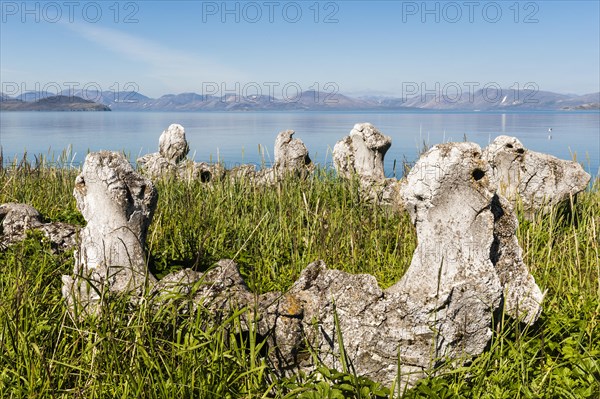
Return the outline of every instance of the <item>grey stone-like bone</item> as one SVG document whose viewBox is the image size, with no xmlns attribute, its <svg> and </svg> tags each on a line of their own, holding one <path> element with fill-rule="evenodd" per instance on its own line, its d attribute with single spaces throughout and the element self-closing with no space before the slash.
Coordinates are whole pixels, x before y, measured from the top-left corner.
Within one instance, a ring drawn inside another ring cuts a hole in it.
<svg viewBox="0 0 600 399">
<path fill-rule="evenodd" d="M 537 211 L 548 212 L 553 206 L 569 200 L 588 186 L 591 177 L 577 162 L 558 159 L 550 155 L 537 152 L 526 149 L 517 138 L 503 135 L 497 137 L 489 146 L 484 149 L 483 156 L 491 165 L 490 180 L 500 193 L 514 204 L 518 201 L 522 202 L 524 213 L 530 220 Z"/>
<path fill-rule="evenodd" d="M 72 310 L 74 306 L 81 306 L 81 314 L 97 314 L 100 309 L 102 296 L 111 293 L 141 295 L 146 285 L 153 283 L 155 279 L 148 270 L 145 246 L 146 235 L 157 201 L 157 193 L 152 182 L 136 174 L 126 159 L 119 153 L 104 151 L 88 154 L 81 173 L 76 178 L 74 193 L 78 207 L 88 224 L 81 231 L 79 248 L 76 252 L 73 276 L 63 275 L 63 294 Z"/>
<path fill-rule="evenodd" d="M 471 143 L 450 143 L 435 146 L 420 158 L 398 190 L 416 228 L 418 243 L 410 267 L 400 281 L 385 291 L 381 289 L 373 276 L 352 274 L 328 269 L 321 260 L 310 264 L 287 293 L 271 292 L 257 296 L 248 289 L 234 262 L 224 259 L 206 274 L 185 270 L 167 276 L 156 284 L 146 268 L 143 241 L 157 198 L 151 183 L 135 175 L 125 160 L 114 153 L 89 154 L 75 189 L 78 204 L 88 223 L 82 234 L 82 249 L 75 266 L 75 278 L 65 276 L 63 289 L 69 301 L 79 301 L 88 307 L 87 313 L 97 313 L 100 298 L 90 294 L 89 281 L 110 292 L 128 293 L 139 296 L 146 282 L 152 284 L 153 306 L 161 306 L 171 300 L 188 301 L 187 313 L 201 306 L 216 314 L 246 307 L 240 328 L 256 322 L 256 331 L 267 339 L 270 361 L 282 373 L 292 373 L 299 369 L 313 370 L 316 366 L 309 347 L 325 365 L 340 369 L 340 336 L 347 356 L 357 373 L 388 385 L 397 377 L 399 362 L 402 386 L 411 386 L 435 366 L 447 360 L 456 365 L 481 353 L 489 343 L 492 331 L 492 321 L 504 300 L 507 313 L 529 324 L 534 323 L 541 311 L 542 294 L 523 262 L 515 234 L 516 219 L 509 203 L 497 193 L 489 179 L 490 169 L 478 145 Z M 137 256 L 124 268 L 120 257 L 104 252 L 104 262 L 89 258 L 89 248 L 97 248 L 98 244 L 123 244 Z"/>
<path fill-rule="evenodd" d="M 26 238 L 26 232 L 29 230 L 39 230 L 47 237 L 51 244 L 52 252 L 57 252 L 66 250 L 75 247 L 78 228 L 69 224 L 60 222 L 44 223 L 40 214 L 35 208 L 27 204 L 15 203 L 0 204 L 0 250 L 9 246 Z"/>
<path fill-rule="evenodd" d="M 304 175 L 309 171 L 312 166 L 312 162 L 309 156 L 309 152 L 303 142 L 299 139 L 291 137 L 296 133 L 292 130 L 287 130 L 279 133 L 276 139 L 274 149 L 275 163 L 274 168 L 279 175 L 284 175 L 288 173 Z"/>
<path fill-rule="evenodd" d="M 385 177 L 384 164 L 385 154 L 391 146 L 391 138 L 382 133 L 370 123 L 359 123 L 354 126 L 349 135 L 336 143 L 333 150 L 334 167 L 339 175 L 347 179 L 358 177 L 362 195 L 365 199 L 381 204 L 390 205 L 401 208 L 401 199 L 399 193 L 399 180 Z"/>
<path fill-rule="evenodd" d="M 6 203 L 0 205 L 0 247 L 5 247 L 11 244 L 25 239 L 27 230 L 38 228 L 42 226 L 42 217 L 38 211 L 30 205 L 18 203 Z"/>
<path fill-rule="evenodd" d="M 177 178 L 187 180 L 199 180 L 203 182 L 208 182 L 222 178 L 225 174 L 224 168 L 218 164 L 214 164 L 210 165 L 204 162 L 195 162 L 185 158 L 189 152 L 188 143 L 186 139 L 184 127 L 178 124 L 172 124 L 159 136 L 159 152 L 155 153 L 147 154 L 137 159 L 137 162 L 143 173 L 153 179 L 169 177 Z"/>
<path fill-rule="evenodd" d="M 481 157 L 481 148 L 474 143 L 453 143 L 435 146 L 417 162 L 400 189 L 400 194 L 416 227 L 419 243 L 408 271 L 398 283 L 386 290 L 380 289 L 374 277 L 369 275 L 354 275 L 328 268 L 320 261 L 310 264 L 286 294 L 272 293 L 256 296 L 249 292 L 232 261 L 223 261 L 210 273 L 194 275 L 203 284 L 192 300 L 196 305 L 211 306 L 215 309 L 249 307 L 250 314 L 245 320 L 258 320 L 258 333 L 266 335 L 272 362 L 281 372 L 308 371 L 316 367 L 306 345 L 310 346 L 324 365 L 340 369 L 340 335 L 347 355 L 357 373 L 388 385 L 396 378 L 398 361 L 401 367 L 402 385 L 411 386 L 441 361 L 449 360 L 456 365 L 483 352 L 491 337 L 493 315 L 499 311 L 504 298 L 507 313 L 531 325 L 540 314 L 543 296 L 522 261 L 515 235 L 516 221 L 511 205 L 497 195 L 488 178 L 489 166 Z M 188 288 L 190 273 L 183 273 Z M 180 277 L 167 278 L 171 284 Z"/>
<path fill-rule="evenodd" d="M 184 127 L 179 124 L 171 124 L 161 135 L 159 138 L 159 152 L 164 158 L 173 163 L 178 163 L 185 159 L 185 158 L 189 152 L 189 147 L 186 139 Z"/>
<path fill-rule="evenodd" d="M 335 144 L 333 151 L 334 165 L 339 174 L 346 178 L 351 178 L 356 174 L 363 180 L 369 183 L 374 182 L 380 182 L 385 180 L 384 165 L 384 158 L 387 151 L 391 145 L 391 138 L 384 135 L 370 123 L 359 123 L 354 126 L 349 135 Z"/>
<path fill-rule="evenodd" d="M 227 172 L 220 164 L 210 164 L 203 162 L 196 162 L 186 159 L 189 149 L 183 126 L 176 124 L 171 124 L 161 135 L 159 141 L 159 152 L 144 155 L 136 160 L 143 173 L 153 179 L 172 177 L 187 180 L 199 180 L 203 182 L 209 182 L 223 178 L 228 174 L 230 178 L 236 179 L 241 178 L 249 179 L 260 185 L 271 185 L 286 175 L 295 174 L 302 177 L 311 172 L 314 168 L 307 149 L 302 141 L 291 137 L 296 133 L 292 130 L 281 131 L 276 138 L 274 149 L 275 162 L 272 168 L 256 171 L 253 165 L 243 165 Z"/>
</svg>

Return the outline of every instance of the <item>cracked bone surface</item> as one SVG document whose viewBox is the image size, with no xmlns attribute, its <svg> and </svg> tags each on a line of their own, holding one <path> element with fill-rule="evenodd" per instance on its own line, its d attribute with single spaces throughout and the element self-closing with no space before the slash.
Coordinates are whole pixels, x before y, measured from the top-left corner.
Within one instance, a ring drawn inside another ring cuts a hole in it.
<svg viewBox="0 0 600 399">
<path fill-rule="evenodd" d="M 471 143 L 452 143 L 435 146 L 420 158 L 399 191 L 417 231 L 418 243 L 410 267 L 400 281 L 385 291 L 380 289 L 372 275 L 353 276 L 342 272 L 324 269 L 323 265 L 308 268 L 290 292 L 305 301 L 304 312 L 305 327 L 309 331 L 309 321 L 316 318 L 320 323 L 320 335 L 313 339 L 326 364 L 337 366 L 335 353 L 339 351 L 333 310 L 337 312 L 346 352 L 358 373 L 389 385 L 397 375 L 398 358 L 405 381 L 401 383 L 411 385 L 439 359 L 458 359 L 482 353 L 490 340 L 492 315 L 501 305 L 503 289 L 495 254 L 505 243 L 496 243 L 495 231 L 505 220 L 495 217 L 491 207 L 499 201 L 487 178 L 488 168 L 478 145 Z M 539 315 L 541 294 L 535 282 L 525 290 L 532 298 L 531 316 L 520 307 L 518 316 L 532 323 Z M 518 272 L 533 280 L 522 262 L 507 262 Z M 503 213 L 510 213 L 511 209 L 503 209 Z M 508 234 L 514 236 L 514 230 Z"/>
<path fill-rule="evenodd" d="M 210 165 L 204 162 L 195 162 L 185 158 L 189 152 L 188 143 L 186 139 L 184 127 L 179 124 L 172 124 L 165 130 L 164 130 L 159 138 L 159 152 L 155 153 L 147 154 L 137 159 L 138 164 L 146 175 L 153 179 L 170 176 L 188 180 L 200 180 L 203 182 L 208 182 L 223 177 L 224 173 L 224 169 L 218 164 Z"/>
<path fill-rule="evenodd" d="M 335 144 L 333 151 L 334 166 L 340 175 L 350 179 L 355 173 L 362 179 L 377 182 L 385 179 L 384 166 L 384 158 L 387 151 L 391 145 L 391 138 L 384 135 L 370 123 L 359 123 L 354 126 L 349 135 Z"/>
<path fill-rule="evenodd" d="M 373 276 L 364 274 L 355 275 L 329 268 L 321 261 L 310 263 L 287 293 L 271 292 L 259 295 L 249 291 L 234 261 L 222 260 L 206 273 L 184 270 L 173 273 L 156 282 L 146 269 L 143 241 L 156 201 L 156 194 L 150 182 L 136 175 L 126 161 L 116 153 L 89 154 L 75 189 L 78 205 L 88 223 L 82 234 L 82 244 L 75 266 L 75 277 L 65 276 L 63 289 L 68 300 L 94 306 L 87 313 L 97 313 L 99 297 L 89 288 L 88 280 L 112 292 L 124 292 L 139 295 L 145 281 L 152 284 L 150 301 L 154 307 L 180 300 L 186 313 L 203 307 L 217 319 L 227 312 L 244 308 L 238 328 L 251 330 L 250 323 L 256 323 L 254 330 L 266 339 L 269 360 L 281 374 L 317 368 L 314 355 L 326 366 L 340 369 L 340 345 L 343 341 L 346 357 L 358 374 L 389 385 L 401 374 L 400 386 L 411 386 L 445 361 L 457 365 L 484 351 L 492 335 L 492 320 L 503 304 L 508 314 L 530 324 L 539 317 L 543 295 L 523 262 L 515 233 L 517 221 L 512 208 L 489 181 L 490 168 L 479 146 L 473 143 L 448 143 L 435 146 L 421 157 L 400 186 L 399 193 L 416 228 L 418 243 L 411 263 L 403 278 L 387 290 L 382 290 Z M 122 262 L 123 252 L 116 256 L 116 250 L 125 248 L 129 262 Z"/>
<path fill-rule="evenodd" d="M 256 171 L 252 168 L 234 170 L 230 171 L 230 176 L 236 178 L 243 177 L 252 179 L 259 185 L 270 185 L 275 183 L 288 175 L 295 175 L 301 177 L 306 177 L 314 168 L 307 149 L 304 143 L 299 139 L 291 137 L 296 133 L 292 130 L 287 130 L 279 133 L 276 138 L 274 146 L 274 156 L 275 160 L 272 168 L 263 169 Z"/>
<path fill-rule="evenodd" d="M 0 205 L 0 250 L 25 239 L 27 230 L 39 230 L 47 237 L 51 244 L 52 251 L 57 252 L 71 248 L 76 245 L 77 227 L 62 222 L 42 223 L 42 217 L 38 211 L 30 205 L 18 203 L 6 203 Z"/>
<path fill-rule="evenodd" d="M 483 156 L 491 165 L 490 179 L 493 185 L 509 200 L 514 203 L 521 200 L 525 216 L 530 219 L 536 211 L 547 212 L 551 207 L 569 199 L 586 188 L 591 178 L 577 162 L 562 160 L 550 155 L 537 152 L 526 149 L 517 138 L 503 135 L 497 137 L 488 147 L 484 149 Z"/>
<path fill-rule="evenodd" d="M 354 125 L 349 135 L 336 143 L 333 150 L 334 167 L 340 176 L 350 180 L 354 175 L 358 177 L 364 197 L 382 204 L 398 204 L 400 197 L 398 192 L 399 184 L 398 180 L 385 177 L 384 166 L 384 160 L 386 152 L 391 146 L 391 138 L 383 134 L 370 123 L 359 123 Z"/>
<path fill-rule="evenodd" d="M 177 163 L 185 159 L 185 158 L 189 152 L 189 147 L 186 138 L 183 126 L 176 124 L 171 124 L 161 135 L 159 138 L 159 153 L 166 159 L 174 163 Z"/>
<path fill-rule="evenodd" d="M 278 174 L 283 175 L 287 173 L 296 173 L 302 175 L 306 174 L 312 166 L 312 162 L 309 156 L 309 153 L 304 143 L 299 139 L 291 137 L 296 133 L 292 130 L 287 130 L 279 133 L 276 139 L 274 149 L 274 156 L 275 158 L 274 169 Z"/>
<path fill-rule="evenodd" d="M 70 307 L 81 305 L 82 314 L 98 314 L 101 296 L 106 293 L 127 293 L 141 296 L 145 284 L 155 282 L 154 277 L 148 272 L 145 245 L 146 234 L 157 202 L 157 193 L 151 182 L 135 173 L 128 161 L 119 153 L 103 151 L 88 154 L 81 173 L 76 178 L 74 192 L 78 208 L 87 222 L 80 235 L 80 245 L 75 254 L 75 263 L 73 276 L 63 275 L 63 295 Z"/>
<path fill-rule="evenodd" d="M 488 179 L 489 165 L 481 157 L 481 147 L 472 143 L 451 143 L 436 146 L 423 155 L 399 190 L 417 230 L 418 242 L 410 267 L 401 280 L 387 290 L 380 289 L 374 277 L 369 275 L 356 275 L 329 269 L 320 261 L 310 264 L 286 294 L 270 293 L 254 297 L 246 287 L 233 261 L 223 261 L 212 271 L 204 274 L 184 272 L 168 276 L 156 286 L 189 294 L 190 285 L 202 281 L 202 286 L 193 297 L 192 303 L 213 309 L 246 306 L 254 313 L 245 320 L 257 320 L 259 333 L 267 337 L 271 359 L 278 370 L 313 369 L 316 365 L 305 344 L 310 345 L 319 360 L 329 367 L 341 368 L 339 357 L 341 335 L 346 355 L 357 373 L 388 385 L 397 377 L 400 362 L 401 385 L 411 386 L 441 361 L 450 360 L 456 364 L 483 352 L 491 337 L 493 316 L 500 308 L 503 298 L 508 314 L 532 324 L 541 312 L 542 294 L 520 257 L 520 249 L 515 237 L 516 219 L 510 204 L 496 194 Z"/>
<path fill-rule="evenodd" d="M 21 241 L 26 238 L 26 231 L 38 228 L 42 226 L 42 217 L 38 211 L 30 205 L 17 203 L 6 203 L 0 205 L 0 248 L 16 242 Z"/>
</svg>

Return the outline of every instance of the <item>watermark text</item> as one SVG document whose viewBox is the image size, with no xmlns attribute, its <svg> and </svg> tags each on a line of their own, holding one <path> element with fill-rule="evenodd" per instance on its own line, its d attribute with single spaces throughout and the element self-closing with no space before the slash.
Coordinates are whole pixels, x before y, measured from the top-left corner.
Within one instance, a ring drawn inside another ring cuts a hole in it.
<svg viewBox="0 0 600 399">
<path fill-rule="evenodd" d="M 506 1 L 451 1 L 447 2 L 435 1 L 402 1 L 402 23 L 414 22 L 427 23 L 475 23 L 479 22 L 496 23 L 505 20 L 509 20 L 515 23 L 520 23 L 531 24 L 539 22 L 538 16 L 540 8 L 539 2 L 529 1 L 516 1 L 512 2 Z"/>
<path fill-rule="evenodd" d="M 265 99 L 270 102 L 281 101 L 288 103 L 297 103 L 303 99 L 317 103 L 332 104 L 339 102 L 336 96 L 339 92 L 339 85 L 334 82 L 327 82 L 323 84 L 316 82 L 309 86 L 305 87 L 296 82 L 281 82 L 270 81 L 266 82 L 249 82 L 245 83 L 237 82 L 233 83 L 219 82 L 202 82 L 202 95 L 206 97 L 217 97 L 223 102 L 257 102 Z"/>
<path fill-rule="evenodd" d="M 90 23 L 108 22 L 132 24 L 139 22 L 139 3 L 132 1 L 123 2 L 117 1 L 113 2 L 97 1 L 82 2 L 78 1 L 60 1 L 41 2 L 19 1 L 2 1 L 0 4 L 1 23 L 17 22 L 22 23 L 73 23 L 80 20 Z"/>
<path fill-rule="evenodd" d="M 213 22 L 228 23 L 247 23 L 251 24 L 262 23 L 274 23 L 278 22 L 295 23 L 303 21 L 318 23 L 332 24 L 339 22 L 338 15 L 340 8 L 339 3 L 331 1 L 323 2 L 318 2 L 293 1 L 289 2 L 269 1 L 223 1 L 219 2 L 213 1 L 204 1 L 202 4 L 202 14 L 201 18 L 203 23 Z"/>
<path fill-rule="evenodd" d="M 19 82 L 2 82 L 0 92 L 9 97 L 25 96 L 25 101 L 37 101 L 42 99 L 61 95 L 71 97 L 76 96 L 90 101 L 99 102 L 107 96 L 111 98 L 111 102 L 137 102 L 136 96 L 139 92 L 139 87 L 137 83 L 133 82 L 120 83 L 116 82 L 104 87 L 96 82 L 88 82 L 84 83 L 80 82 L 64 81 L 66 82 L 48 82 L 44 83 L 38 82 L 33 83 Z"/>
<path fill-rule="evenodd" d="M 407 101 L 411 100 L 423 103 L 434 101 L 434 102 L 455 103 L 468 103 L 472 104 L 478 101 L 483 101 L 489 103 L 502 103 L 507 105 L 520 103 L 531 104 L 538 103 L 539 101 L 536 96 L 539 91 L 538 85 L 534 82 L 529 82 L 522 84 L 515 82 L 507 89 L 502 87 L 499 83 L 493 82 L 482 83 L 480 82 L 448 82 L 444 83 L 438 82 L 431 84 L 424 82 L 402 82 L 402 100 Z"/>
</svg>

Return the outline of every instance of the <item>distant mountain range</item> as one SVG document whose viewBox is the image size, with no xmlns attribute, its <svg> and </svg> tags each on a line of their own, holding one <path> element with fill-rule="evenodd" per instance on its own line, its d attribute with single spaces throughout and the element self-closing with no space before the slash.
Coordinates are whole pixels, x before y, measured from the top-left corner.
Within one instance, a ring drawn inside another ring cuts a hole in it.
<svg viewBox="0 0 600 399">
<path fill-rule="evenodd" d="M 62 95 L 45 97 L 34 101 L 24 101 L 20 99 L 13 99 L 0 94 L 0 110 L 5 111 L 112 111 L 108 105 L 101 104 L 75 96 L 66 96 Z"/>
<path fill-rule="evenodd" d="M 267 111 L 326 110 L 354 111 L 363 110 L 441 110 L 490 111 L 549 110 L 600 110 L 600 92 L 586 95 L 572 95 L 541 91 L 504 89 L 491 89 L 487 88 L 459 95 L 436 96 L 432 94 L 411 96 L 406 98 L 375 96 L 350 97 L 341 94 L 312 91 L 301 92 L 293 98 L 285 99 L 262 95 L 249 96 L 245 97 L 228 94 L 223 96 L 205 95 L 194 93 L 170 94 L 164 95 L 159 98 L 151 98 L 137 92 L 89 91 L 62 92 L 58 95 L 40 92 L 27 92 L 13 98 L 0 93 L 0 110 L 106 110 L 101 107 L 116 111 Z"/>
</svg>

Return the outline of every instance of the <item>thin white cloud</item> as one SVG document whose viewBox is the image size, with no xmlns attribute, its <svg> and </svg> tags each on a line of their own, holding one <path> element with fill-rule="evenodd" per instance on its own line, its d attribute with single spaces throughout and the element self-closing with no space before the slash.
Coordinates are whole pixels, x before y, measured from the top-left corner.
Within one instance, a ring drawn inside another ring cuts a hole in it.
<svg viewBox="0 0 600 399">
<path fill-rule="evenodd" d="M 82 24 L 73 23 L 65 25 L 77 32 L 83 38 L 112 52 L 116 53 L 133 61 L 141 62 L 147 65 L 147 69 L 140 72 L 149 78 L 158 80 L 167 88 L 174 90 L 191 90 L 198 87 L 204 82 L 233 82 L 243 79 L 243 74 L 227 65 L 223 65 L 208 57 L 173 49 L 159 43 L 124 32 L 91 24 Z"/>
</svg>

